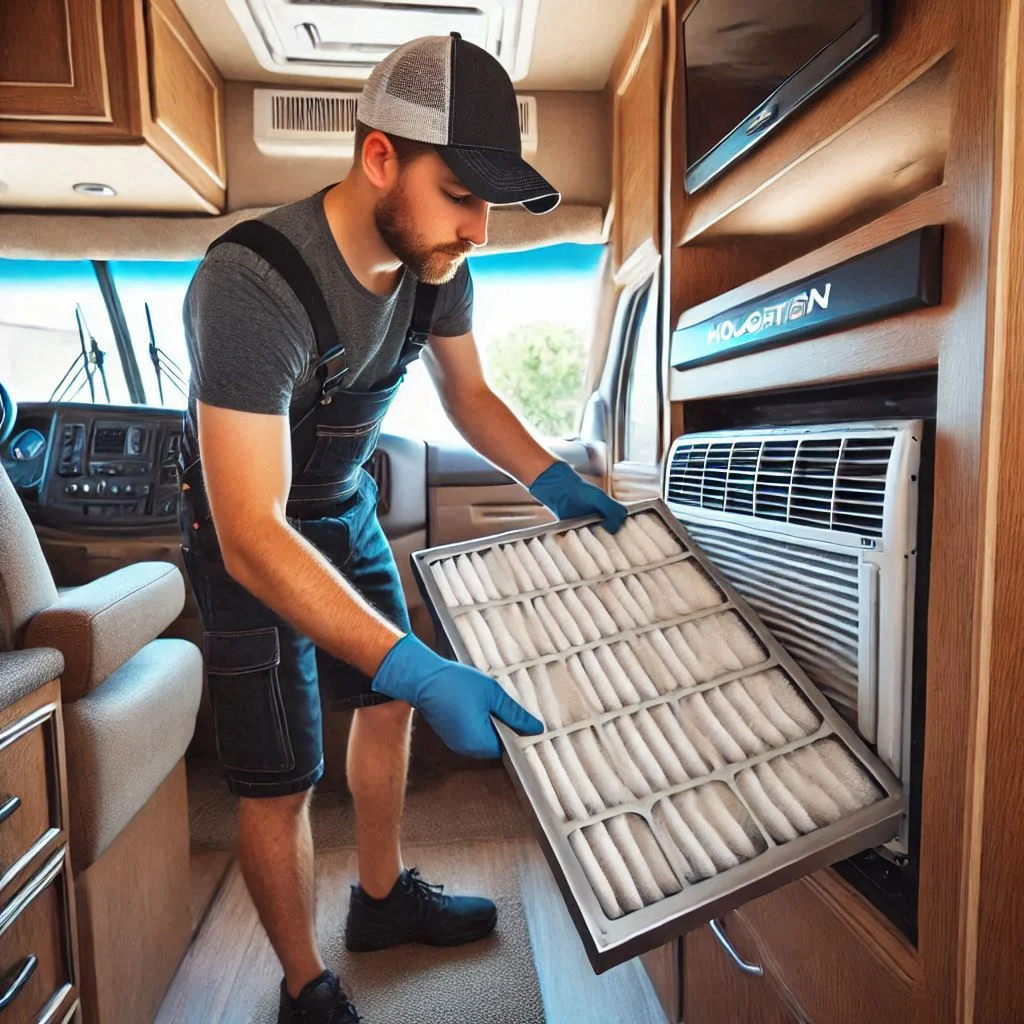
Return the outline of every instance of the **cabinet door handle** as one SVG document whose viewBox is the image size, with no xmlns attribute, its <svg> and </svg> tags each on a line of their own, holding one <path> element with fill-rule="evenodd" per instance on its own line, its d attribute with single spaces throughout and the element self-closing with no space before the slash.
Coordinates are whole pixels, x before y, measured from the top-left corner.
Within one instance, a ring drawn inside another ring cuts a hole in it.
<svg viewBox="0 0 1024 1024">
<path fill-rule="evenodd" d="M 746 962 L 738 953 L 729 940 L 726 935 L 721 921 L 713 918 L 708 925 L 729 957 L 741 972 L 751 976 L 760 977 L 764 975 L 764 970 L 760 965 Z"/>
<path fill-rule="evenodd" d="M 0 805 L 0 825 L 13 815 L 16 810 L 21 806 L 21 800 L 19 796 L 15 795 L 5 800 Z"/>
<path fill-rule="evenodd" d="M 17 970 L 16 976 L 8 988 L 0 997 L 0 1010 L 6 1009 L 14 1000 L 25 985 L 35 970 L 38 963 L 36 956 L 29 954 Z"/>
</svg>

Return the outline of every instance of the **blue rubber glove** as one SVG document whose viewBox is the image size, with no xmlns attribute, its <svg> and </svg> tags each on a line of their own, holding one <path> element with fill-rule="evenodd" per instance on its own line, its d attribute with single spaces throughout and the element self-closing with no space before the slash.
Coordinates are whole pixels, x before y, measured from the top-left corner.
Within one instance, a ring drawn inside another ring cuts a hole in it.
<svg viewBox="0 0 1024 1024">
<path fill-rule="evenodd" d="M 603 490 L 585 481 L 565 462 L 557 461 L 536 478 L 528 491 L 551 510 L 560 520 L 599 514 L 603 517 L 603 525 L 611 534 L 617 532 L 624 522 L 628 514 L 625 506 L 608 496 Z"/>
<path fill-rule="evenodd" d="M 497 758 L 501 753 L 499 738 L 490 718 L 492 714 L 521 734 L 534 735 L 544 732 L 544 724 L 511 699 L 494 680 L 480 671 L 439 656 L 412 634 L 406 634 L 386 655 L 370 685 L 373 691 L 408 703 L 418 710 L 446 744 L 457 753 L 480 758 Z"/>
</svg>

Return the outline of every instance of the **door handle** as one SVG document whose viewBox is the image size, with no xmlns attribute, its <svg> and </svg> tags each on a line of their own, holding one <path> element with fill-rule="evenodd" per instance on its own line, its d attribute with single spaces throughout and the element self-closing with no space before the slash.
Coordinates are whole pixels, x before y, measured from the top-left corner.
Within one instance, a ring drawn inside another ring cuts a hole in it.
<svg viewBox="0 0 1024 1024">
<path fill-rule="evenodd" d="M 17 809 L 21 806 L 21 800 L 19 796 L 15 795 L 4 800 L 0 806 L 0 825 L 14 814 Z"/>
<path fill-rule="evenodd" d="M 4 993 L 0 997 L 0 1010 L 4 1010 L 11 1004 L 28 981 L 35 970 L 38 963 L 36 956 L 29 954 L 16 970 L 16 976 Z"/>
<path fill-rule="evenodd" d="M 763 977 L 764 969 L 758 964 L 747 962 L 740 956 L 725 934 L 722 922 L 717 919 L 712 919 L 709 923 L 710 928 L 729 957 L 742 973 L 756 977 Z"/>
</svg>

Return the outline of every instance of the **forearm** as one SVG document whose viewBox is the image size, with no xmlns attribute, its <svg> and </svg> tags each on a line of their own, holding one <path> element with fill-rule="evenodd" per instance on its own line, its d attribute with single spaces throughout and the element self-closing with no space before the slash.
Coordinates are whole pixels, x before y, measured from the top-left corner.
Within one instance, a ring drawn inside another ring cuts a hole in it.
<svg viewBox="0 0 1024 1024">
<path fill-rule="evenodd" d="M 446 409 L 450 418 L 465 439 L 482 455 L 514 478 L 528 485 L 555 460 L 555 456 L 542 445 L 529 433 L 515 413 L 491 389 L 481 389 L 472 396 L 446 403 Z"/>
<path fill-rule="evenodd" d="M 403 635 L 402 631 L 382 617 L 359 595 L 318 550 L 284 522 L 269 516 L 245 530 L 244 539 L 225 549 L 225 564 L 232 576 L 264 604 L 323 649 L 372 677 L 387 653 Z"/>
</svg>

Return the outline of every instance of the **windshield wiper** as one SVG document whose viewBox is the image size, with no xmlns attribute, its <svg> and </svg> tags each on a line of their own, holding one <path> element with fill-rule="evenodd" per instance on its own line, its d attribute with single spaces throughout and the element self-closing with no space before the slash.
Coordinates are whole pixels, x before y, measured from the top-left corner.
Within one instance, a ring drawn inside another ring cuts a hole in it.
<svg viewBox="0 0 1024 1024">
<path fill-rule="evenodd" d="M 93 365 L 100 376 L 107 404 L 110 405 L 110 395 L 104 367 L 105 355 L 88 329 L 80 305 L 76 304 L 75 312 L 80 344 L 80 350 L 50 396 L 50 401 L 59 403 L 76 398 L 84 386 L 88 385 L 91 403 L 95 404 L 96 398 L 93 376 Z M 86 346 L 86 334 L 89 339 L 89 347 Z M 77 382 L 77 387 L 71 391 Z"/>
<path fill-rule="evenodd" d="M 157 380 L 160 403 L 164 404 L 162 373 L 166 375 L 169 382 L 174 385 L 181 395 L 187 399 L 187 385 L 180 367 L 157 345 L 149 306 L 147 301 L 144 305 L 149 335 L 149 355 L 154 368 Z"/>
</svg>

